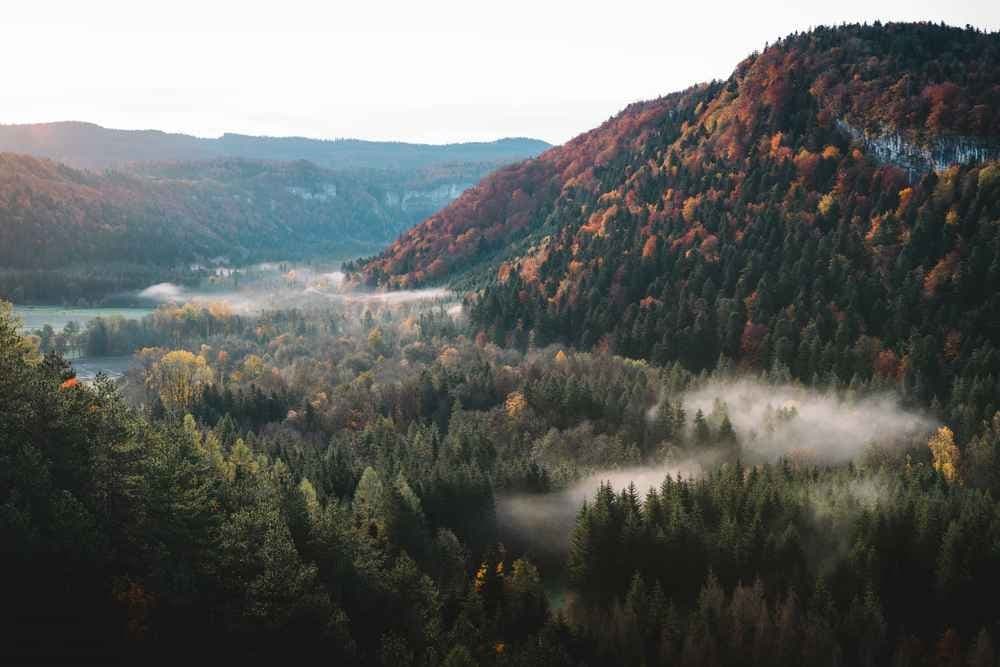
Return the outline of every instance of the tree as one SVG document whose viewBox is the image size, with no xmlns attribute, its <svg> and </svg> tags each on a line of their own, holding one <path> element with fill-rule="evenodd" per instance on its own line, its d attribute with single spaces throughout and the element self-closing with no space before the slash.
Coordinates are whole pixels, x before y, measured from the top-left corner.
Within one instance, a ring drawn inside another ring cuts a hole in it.
<svg viewBox="0 0 1000 667">
<path fill-rule="evenodd" d="M 204 357 L 193 354 L 185 350 L 174 350 L 166 354 L 150 368 L 146 376 L 146 385 L 158 395 L 165 408 L 176 415 L 189 409 L 200 394 L 202 388 L 212 382 L 213 374 Z"/>
<path fill-rule="evenodd" d="M 354 496 L 353 506 L 355 514 L 362 525 L 371 531 L 378 531 L 384 515 L 385 501 L 385 496 L 381 478 L 374 468 L 368 466 L 364 471 L 358 483 Z"/>
<path fill-rule="evenodd" d="M 954 442 L 954 433 L 946 426 L 941 426 L 932 436 L 928 442 L 928 446 L 931 451 L 933 459 L 933 467 L 949 482 L 959 481 L 960 452 Z"/>
</svg>

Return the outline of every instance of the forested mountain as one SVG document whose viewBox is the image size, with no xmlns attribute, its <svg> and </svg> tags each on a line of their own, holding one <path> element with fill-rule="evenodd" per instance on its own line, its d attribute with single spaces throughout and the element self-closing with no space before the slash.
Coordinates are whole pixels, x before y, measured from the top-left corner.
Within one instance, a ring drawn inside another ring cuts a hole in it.
<svg viewBox="0 0 1000 667">
<path fill-rule="evenodd" d="M 298 137 L 264 137 L 227 133 L 218 138 L 204 138 L 152 130 L 116 130 L 81 121 L 17 125 L 0 125 L 0 151 L 28 154 L 53 159 L 76 167 L 101 169 L 137 162 L 208 160 L 222 158 L 236 158 L 291 161 L 305 159 L 325 167 L 343 168 L 415 169 L 432 165 L 463 162 L 503 163 L 538 154 L 550 146 L 543 141 L 524 138 L 509 138 L 491 142 L 474 142 L 439 145 L 368 141 L 352 139 L 321 140 Z"/>
<path fill-rule="evenodd" d="M 660 363 L 678 361 L 695 370 L 711 368 L 723 357 L 755 368 L 781 366 L 803 380 L 834 374 L 844 382 L 879 375 L 891 377 L 926 401 L 958 401 L 970 427 L 988 411 L 1000 373 L 1000 163 L 1000 85 L 999 35 L 927 24 L 825 27 L 784 39 L 743 61 L 729 79 L 631 106 L 600 127 L 538 157 L 497 172 L 359 268 L 368 282 L 403 288 L 450 280 L 480 288 L 473 317 L 494 341 L 520 344 L 564 341 L 586 348 L 595 346 Z M 963 404 L 970 392 L 980 398 Z"/>
<path fill-rule="evenodd" d="M 306 162 L 268 163 L 232 160 L 144 167 L 142 171 L 100 173 L 76 170 L 52 161 L 4 153 L 0 157 L 0 265 L 21 268 L 52 268 L 78 261 L 111 261 L 124 257 L 139 261 L 160 264 L 218 256 L 241 258 L 279 247 L 290 253 L 310 244 L 324 244 L 348 250 L 376 246 L 389 235 L 401 231 L 427 208 L 409 213 L 389 199 L 390 187 L 406 188 L 401 176 L 394 185 L 386 175 L 366 180 L 352 174 L 325 170 Z M 427 175 L 427 187 L 433 190 L 433 176 Z"/>
<path fill-rule="evenodd" d="M 500 165 L 538 153 L 549 145 L 526 138 L 439 146 L 350 140 L 326 141 L 229 135 L 212 140 L 152 131 L 139 132 L 111 130 L 82 122 L 0 127 L 0 149 L 19 153 L 0 153 L 0 296 L 19 302 L 94 302 L 156 282 L 186 280 L 187 264 L 218 258 L 225 263 L 310 257 L 338 259 L 376 251 L 412 225 L 434 213 Z"/>
<path fill-rule="evenodd" d="M 81 297 L 90 299 L 176 277 L 166 271 L 219 257 L 226 263 L 310 257 L 345 258 L 378 250 L 406 229 L 440 209 L 498 165 L 492 162 L 440 164 L 412 169 L 327 169 L 303 160 L 288 162 L 221 158 L 203 161 L 140 163 L 101 173 L 75 169 L 50 160 L 12 154 L 0 154 L 0 295 L 19 302 L 74 301 Z"/>
</svg>

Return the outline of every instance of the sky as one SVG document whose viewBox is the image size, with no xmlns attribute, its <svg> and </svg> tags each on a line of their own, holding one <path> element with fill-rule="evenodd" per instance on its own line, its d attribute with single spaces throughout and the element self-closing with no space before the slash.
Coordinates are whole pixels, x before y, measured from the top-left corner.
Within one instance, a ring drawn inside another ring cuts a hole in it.
<svg viewBox="0 0 1000 667">
<path fill-rule="evenodd" d="M 13 0 L 4 3 L 0 29 L 0 62 L 4 62 L 0 123 L 83 120 L 114 128 L 157 129 L 213 138 L 225 132 L 278 136 L 337 137 L 440 143 L 528 136 L 559 144 L 607 119 L 633 101 L 652 98 L 707 80 L 725 78 L 743 57 L 782 36 L 822 24 L 882 20 L 930 20 L 1000 31 L 1000 1 L 988 0 L 840 0 L 833 2 L 758 0 L 751 2 L 591 0 L 431 0 L 221 1 Z"/>
</svg>

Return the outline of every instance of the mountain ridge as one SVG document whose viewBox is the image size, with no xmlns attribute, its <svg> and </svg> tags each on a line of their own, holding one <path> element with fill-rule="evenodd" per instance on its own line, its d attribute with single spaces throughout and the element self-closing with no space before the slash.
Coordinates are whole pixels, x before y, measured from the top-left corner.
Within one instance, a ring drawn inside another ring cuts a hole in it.
<svg viewBox="0 0 1000 667">
<path fill-rule="evenodd" d="M 988 66 L 1000 62 L 998 35 L 925 24 L 878 24 L 874 26 L 846 26 L 793 35 L 742 61 L 727 81 L 696 85 L 682 92 L 631 105 L 605 123 L 534 159 L 567 171 L 556 186 L 572 190 L 593 171 L 582 162 L 599 169 L 629 142 L 636 150 L 656 129 L 655 125 L 673 113 L 689 113 L 687 133 L 675 139 L 689 142 L 690 148 L 733 156 L 749 153 L 745 136 L 760 132 L 745 124 L 784 125 L 791 99 L 807 90 L 809 100 L 800 100 L 817 122 L 831 129 L 837 122 L 852 123 L 860 135 L 892 131 L 921 148 L 932 138 L 968 135 L 970 131 L 988 147 L 982 157 L 1000 157 L 1000 114 L 990 111 L 1000 104 L 1000 89 Z M 366 281 L 398 287 L 442 280 L 447 273 L 442 264 L 455 265 L 468 257 L 467 249 L 452 243 L 443 246 L 432 237 L 438 227 L 459 240 L 473 235 L 504 246 L 509 239 L 486 223 L 481 212 L 499 204 L 482 193 L 501 192 L 512 199 L 526 187 L 520 169 L 538 171 L 535 161 L 505 168 L 389 248 L 362 268 Z M 919 84 L 906 67 L 929 58 L 907 53 L 909 48 L 933 49 L 935 40 L 952 40 L 964 61 L 943 57 L 933 62 L 931 77 L 956 76 L 964 88 L 948 80 L 920 86 L 919 94 L 903 94 Z M 677 100 L 712 90 L 702 109 L 676 109 Z M 500 214 L 504 227 L 522 229 L 525 210 L 519 209 L 510 215 Z M 978 62 L 981 68 L 972 74 L 962 71 L 964 62 Z M 880 41 L 901 34 L 900 45 L 883 46 Z M 849 76 L 836 77 L 837 70 L 852 70 Z M 517 183 L 505 193 L 502 181 Z M 477 217 L 461 212 L 462 208 L 477 211 Z M 811 39 L 819 44 L 801 44 Z M 872 53 L 883 53 L 881 61 Z M 687 149 L 681 142 L 677 152 Z M 854 56 L 843 54 L 852 48 Z"/>
<path fill-rule="evenodd" d="M 20 153 L 53 159 L 79 168 L 102 169 L 149 161 L 187 161 L 226 158 L 237 158 L 286 161 L 305 158 L 327 168 L 379 168 L 410 169 L 457 162 L 506 162 L 548 149 L 550 145 L 544 141 L 523 137 L 502 138 L 491 142 L 460 142 L 445 144 L 425 144 L 391 141 L 371 141 L 351 138 L 319 139 L 296 136 L 281 137 L 261 136 L 227 132 L 214 139 L 152 129 L 142 130 L 125 130 L 109 128 L 85 121 L 61 121 L 50 123 L 0 125 L 0 152 Z"/>
</svg>

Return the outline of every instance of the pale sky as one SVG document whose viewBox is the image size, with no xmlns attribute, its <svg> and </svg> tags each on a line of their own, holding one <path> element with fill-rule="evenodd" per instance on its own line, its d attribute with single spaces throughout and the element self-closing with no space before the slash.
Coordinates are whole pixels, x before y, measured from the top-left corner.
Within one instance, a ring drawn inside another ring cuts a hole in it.
<svg viewBox="0 0 1000 667">
<path fill-rule="evenodd" d="M 282 1 L 7 0 L 0 14 L 0 92 L 0 124 L 81 119 L 114 128 L 157 129 L 213 137 L 225 132 L 325 138 L 344 137 L 436 143 L 528 135 L 558 144 L 602 122 L 632 101 L 652 98 L 702 81 L 726 77 L 742 57 L 785 34 L 820 24 L 881 20 L 930 20 L 1000 30 L 1000 0 L 842 0 L 817 2 L 761 0 L 743 2 L 592 0 L 558 1 L 530 0 Z"/>
</svg>

